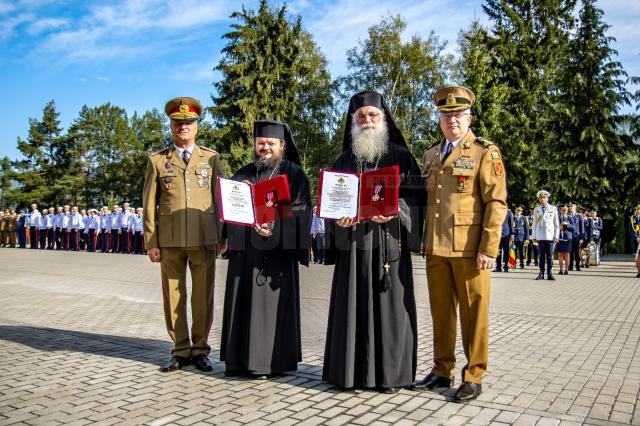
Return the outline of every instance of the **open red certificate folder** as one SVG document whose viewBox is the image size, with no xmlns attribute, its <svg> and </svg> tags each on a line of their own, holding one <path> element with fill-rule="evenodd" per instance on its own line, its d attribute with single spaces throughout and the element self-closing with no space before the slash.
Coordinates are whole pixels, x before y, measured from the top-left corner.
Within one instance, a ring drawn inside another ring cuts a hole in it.
<svg viewBox="0 0 640 426">
<path fill-rule="evenodd" d="M 218 177 L 219 205 L 221 221 L 248 226 L 258 225 L 292 216 L 291 205 L 291 199 L 287 176 L 280 175 L 273 178 L 253 184 L 226 179 Z"/>
<path fill-rule="evenodd" d="M 378 215 L 393 216 L 398 215 L 399 183 L 399 166 L 394 166 L 387 167 L 358 174 L 347 172 L 321 170 L 319 179 L 318 202 L 318 216 L 323 218 L 338 219 L 342 217 L 351 217 L 360 221 L 366 220 Z"/>
</svg>

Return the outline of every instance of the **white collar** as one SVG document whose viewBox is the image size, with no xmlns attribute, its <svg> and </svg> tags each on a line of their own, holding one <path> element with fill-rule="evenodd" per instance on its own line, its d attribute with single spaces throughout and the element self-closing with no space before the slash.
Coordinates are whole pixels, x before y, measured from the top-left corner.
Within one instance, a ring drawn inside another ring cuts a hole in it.
<svg viewBox="0 0 640 426">
<path fill-rule="evenodd" d="M 457 147 L 462 139 L 465 137 L 463 136 L 453 141 L 448 141 L 447 139 L 447 142 L 451 143 L 453 147 L 453 149 L 457 148 Z"/>
<path fill-rule="evenodd" d="M 193 149 L 194 151 L 195 144 L 193 144 L 190 146 L 186 148 L 178 147 L 178 146 L 174 144 L 174 148 L 175 148 L 177 153 L 179 157 L 182 157 L 183 153 L 185 150 L 189 152 L 190 156 L 193 154 Z"/>
</svg>

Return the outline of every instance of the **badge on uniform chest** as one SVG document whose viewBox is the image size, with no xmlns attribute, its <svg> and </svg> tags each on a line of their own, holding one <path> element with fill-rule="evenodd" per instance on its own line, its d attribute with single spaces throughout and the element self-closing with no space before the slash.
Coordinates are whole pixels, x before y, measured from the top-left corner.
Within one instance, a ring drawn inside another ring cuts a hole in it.
<svg viewBox="0 0 640 426">
<path fill-rule="evenodd" d="M 170 190 L 172 187 L 172 177 L 168 176 L 167 176 L 163 178 L 163 182 L 165 187 L 165 189 Z"/>
<path fill-rule="evenodd" d="M 209 187 L 209 168 L 208 164 L 201 164 L 197 167 L 196 172 L 197 178 L 197 182 L 200 188 L 204 188 L 208 189 Z"/>
<path fill-rule="evenodd" d="M 471 158 L 466 156 L 462 156 L 458 158 L 458 159 L 454 161 L 452 175 L 455 176 L 459 176 L 463 177 L 468 176 L 472 176 L 474 172 L 475 165 L 476 165 L 475 161 Z"/>
</svg>

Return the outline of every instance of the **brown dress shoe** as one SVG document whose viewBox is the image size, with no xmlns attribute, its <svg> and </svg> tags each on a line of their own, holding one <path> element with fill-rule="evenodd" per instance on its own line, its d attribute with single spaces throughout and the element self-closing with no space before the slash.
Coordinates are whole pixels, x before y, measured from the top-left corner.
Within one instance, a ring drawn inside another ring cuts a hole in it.
<svg viewBox="0 0 640 426">
<path fill-rule="evenodd" d="M 446 377 L 437 375 L 433 373 L 430 373 L 420 381 L 416 381 L 413 385 L 413 389 L 429 389 L 431 390 L 437 387 L 443 387 L 447 388 L 451 387 L 454 383 L 454 379 L 451 377 Z"/>
<path fill-rule="evenodd" d="M 160 369 L 161 372 L 168 372 L 181 369 L 183 367 L 189 365 L 190 361 L 189 359 L 184 357 L 178 356 L 174 356 L 170 361 L 163 365 Z"/>
<path fill-rule="evenodd" d="M 192 356 L 192 361 L 194 365 L 197 369 L 201 371 L 206 372 L 212 371 L 213 367 L 210 361 L 207 356 L 208 355 L 203 354 L 200 354 L 193 357 Z"/>
<path fill-rule="evenodd" d="M 476 399 L 482 392 L 482 388 L 481 384 L 463 381 L 461 385 L 456 392 L 453 398 L 453 402 L 467 402 Z"/>
</svg>

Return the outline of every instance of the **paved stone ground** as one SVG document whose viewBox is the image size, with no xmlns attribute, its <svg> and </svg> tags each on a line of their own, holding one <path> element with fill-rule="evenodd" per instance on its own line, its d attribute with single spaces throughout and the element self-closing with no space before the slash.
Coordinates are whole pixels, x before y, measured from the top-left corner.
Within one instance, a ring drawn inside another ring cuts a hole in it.
<svg viewBox="0 0 640 426">
<path fill-rule="evenodd" d="M 559 278 L 555 283 L 534 281 L 535 268 L 494 275 L 492 290 L 490 364 L 482 397 L 466 405 L 448 402 L 453 390 L 444 393 L 403 391 L 392 396 L 370 391 L 344 393 L 320 381 L 332 267 L 313 265 L 301 273 L 303 349 L 304 359 L 296 375 L 265 381 L 225 378 L 217 352 L 212 352 L 215 370 L 204 375 L 192 367 L 169 374 L 158 373 L 158 366 L 169 358 L 170 343 L 164 327 L 158 266 L 141 256 L 0 249 L 0 288 L 2 304 L 0 326 L 0 424 L 193 424 L 197 423 L 252 424 L 417 424 L 597 424 L 640 424 L 640 280 L 634 278 L 631 258 L 609 258 L 600 266 Z M 432 354 L 430 317 L 423 258 L 413 258 L 419 322 L 419 378 L 429 370 Z M 216 349 L 219 344 L 226 261 L 218 261 L 215 324 L 211 339 Z"/>
</svg>

